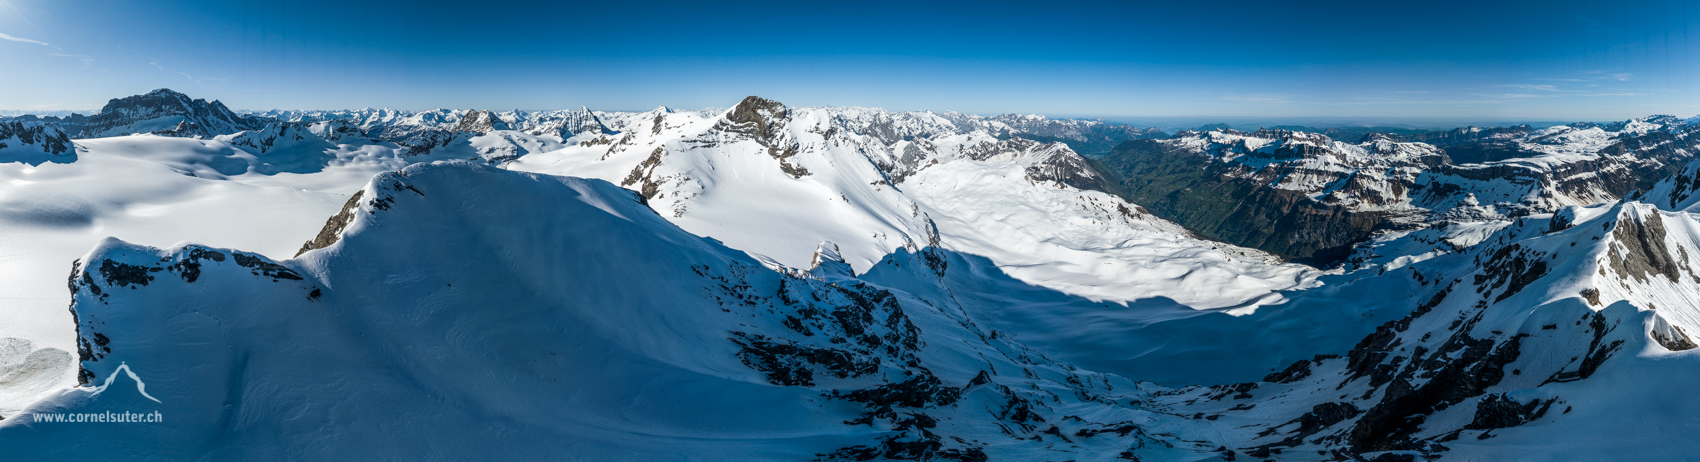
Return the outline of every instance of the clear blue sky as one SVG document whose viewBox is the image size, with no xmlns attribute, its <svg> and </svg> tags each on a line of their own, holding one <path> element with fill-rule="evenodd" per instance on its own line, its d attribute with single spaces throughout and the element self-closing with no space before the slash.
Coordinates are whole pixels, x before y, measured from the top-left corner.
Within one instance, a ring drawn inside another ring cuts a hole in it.
<svg viewBox="0 0 1700 462">
<path fill-rule="evenodd" d="M 280 1 L 0 0 L 0 109 L 96 109 L 108 99 L 165 87 L 246 109 L 427 108 L 553 109 L 582 106 L 608 110 L 727 106 L 752 93 L 795 105 L 858 105 L 900 110 L 954 110 L 971 113 L 1039 113 L 1057 116 L 1361 116 L 1605 120 L 1661 113 L 1700 115 L 1700 7 L 1686 1 L 1398 2 L 1330 2 L 1190 1 L 1078 3 L 783 2 L 501 2 L 368 0 Z"/>
</svg>

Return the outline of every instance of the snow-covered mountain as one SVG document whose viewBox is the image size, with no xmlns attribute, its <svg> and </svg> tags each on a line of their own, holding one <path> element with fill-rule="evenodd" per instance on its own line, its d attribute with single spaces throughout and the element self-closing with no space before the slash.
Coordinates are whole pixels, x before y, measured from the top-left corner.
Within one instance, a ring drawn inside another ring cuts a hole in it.
<svg viewBox="0 0 1700 462">
<path fill-rule="evenodd" d="M 418 165 L 373 179 L 321 233 L 323 245 L 287 262 L 237 250 L 187 245 L 162 250 L 107 240 L 82 259 L 72 276 L 84 384 L 33 408 L 73 412 L 113 407 L 160 412 L 182 425 L 114 427 L 94 444 L 64 444 L 85 436 L 75 427 L 33 423 L 30 416 L 0 422 L 7 450 L 43 455 L 120 453 L 145 442 L 182 458 L 261 453 L 289 457 L 492 457 L 686 458 L 986 460 L 1072 454 L 1107 460 L 1127 447 L 1181 457 L 1211 449 L 1209 444 L 1140 432 L 1138 422 L 1176 418 L 1142 409 L 1129 398 L 1145 395 L 1133 381 L 1062 366 L 998 333 L 980 329 L 946 291 L 904 291 L 831 271 L 772 271 L 747 255 L 677 229 L 643 204 L 643 197 L 605 182 L 510 172 L 463 162 Z M 924 287 L 962 260 L 945 250 L 894 253 L 867 273 Z M 416 445 L 422 434 L 398 428 L 430 428 L 432 445 Z"/>
<path fill-rule="evenodd" d="M 894 112 L 869 108 L 844 107 L 840 108 L 810 108 L 827 110 L 837 119 L 834 123 L 858 133 L 873 136 L 886 142 L 981 132 L 1002 139 L 1017 137 L 1038 141 L 1063 142 L 1073 149 L 1091 154 L 1103 153 L 1123 141 L 1167 136 L 1156 128 L 1141 128 L 1094 120 L 1052 119 L 1039 115 L 1014 115 L 984 116 L 963 114 L 951 111 L 936 113 L 930 111 Z M 294 121 L 351 120 L 377 139 L 401 142 L 420 130 L 445 130 L 482 131 L 459 127 L 463 118 L 490 115 L 490 121 L 472 123 L 473 127 L 499 122 L 509 129 L 519 130 L 535 136 L 555 135 L 563 139 L 589 133 L 612 134 L 630 131 L 632 127 L 657 113 L 693 115 L 714 118 L 726 109 L 682 111 L 664 107 L 645 112 L 603 112 L 581 107 L 575 110 L 494 112 L 470 110 L 401 111 L 386 109 L 323 111 L 268 111 L 248 113 L 250 117 Z"/>
<path fill-rule="evenodd" d="M 849 266 L 860 272 L 900 248 L 942 247 L 991 257 L 1016 278 L 1091 298 L 1123 301 L 1162 295 L 1202 308 L 1234 307 L 1270 296 L 1271 291 L 1306 284 L 1314 272 L 1296 265 L 1274 265 L 1264 253 L 1195 239 L 1182 228 L 1099 190 L 1107 181 L 1064 144 L 1000 138 L 981 130 L 967 133 L 904 131 L 921 125 L 892 123 L 889 114 L 858 109 L 796 108 L 752 96 L 717 115 L 659 109 L 638 117 L 618 135 L 583 135 L 561 150 L 525 156 L 508 165 L 508 169 L 598 178 L 641 192 L 652 207 L 683 228 L 792 267 L 808 266 L 820 241 L 833 242 Z M 1229 290 L 1205 289 L 1210 284 L 1238 280 L 1244 282 Z"/>
<path fill-rule="evenodd" d="M 997 136 L 1009 137 L 1016 136 L 1041 141 L 1060 141 L 1068 144 L 1073 149 L 1085 155 L 1095 155 L 1107 153 L 1121 143 L 1130 140 L 1165 138 L 1167 134 L 1156 128 L 1143 128 L 1094 120 L 1064 119 L 1051 119 L 1041 115 L 1007 114 L 989 117 L 960 114 L 952 111 L 947 111 L 940 115 L 960 127 L 970 130 L 982 130 Z"/>
<path fill-rule="evenodd" d="M 778 268 L 677 228 L 643 204 L 641 195 L 604 182 L 510 172 L 468 163 L 436 163 L 379 176 L 350 201 L 300 259 L 279 261 L 237 250 L 184 245 L 164 250 L 107 240 L 79 261 L 72 274 L 84 386 L 35 404 L 33 411 L 84 412 L 118 408 L 161 412 L 185 423 L 174 426 L 113 426 L 97 443 L 72 445 L 86 434 L 76 426 L 38 424 L 32 415 L 0 422 L 7 449 L 35 455 L 120 453 L 145 442 L 184 459 L 220 454 L 276 454 L 290 457 L 572 455 L 601 458 L 749 457 L 767 459 L 997 460 L 1033 458 L 1215 460 L 1243 456 L 1278 459 L 1610 457 L 1669 438 L 1670 412 L 1700 403 L 1668 386 L 1689 376 L 1700 276 L 1681 255 L 1700 250 L 1700 224 L 1687 215 L 1629 201 L 1524 218 L 1469 252 L 1432 259 L 1356 283 L 1403 280 L 1417 287 L 1404 316 L 1381 325 L 1347 351 L 1325 352 L 1246 384 L 1170 388 L 1068 367 L 1005 335 L 979 326 L 973 294 L 942 282 L 976 266 L 969 258 L 940 248 L 896 252 L 859 276 L 833 270 L 831 251 L 812 270 Z M 430 446 L 395 425 L 432 428 Z"/>
<path fill-rule="evenodd" d="M 25 116 L 9 119 L 0 119 L 0 162 L 18 162 L 35 165 L 45 162 L 71 162 L 75 160 L 76 154 L 70 138 L 58 125 L 32 116 Z"/>
<path fill-rule="evenodd" d="M 1373 134 L 1357 144 L 1337 141 L 1320 134 L 1280 130 L 1184 132 L 1168 139 L 1129 142 L 1102 160 L 1121 179 L 1129 198 L 1187 226 L 1224 240 L 1298 258 L 1338 259 L 1381 229 L 1410 230 L 1443 223 L 1502 221 L 1535 213 L 1549 213 L 1565 206 L 1605 203 L 1649 186 L 1694 158 L 1697 127 L 1670 116 L 1656 116 L 1605 126 L 1578 124 L 1540 129 L 1457 130 L 1424 139 L 1445 141 L 1445 147 Z M 1453 152 L 1496 159 L 1480 163 L 1455 163 L 1448 154 Z"/>
<path fill-rule="evenodd" d="M 1107 139 L 1107 125 L 1031 117 L 799 107 L 751 96 L 726 109 L 642 112 L 433 110 L 276 111 L 244 114 L 229 133 L 150 132 L 86 139 L 65 136 L 67 119 L 29 119 L 31 155 L 55 161 L 0 156 L 0 383 L 0 455 L 36 458 L 128 456 L 141 446 L 166 459 L 480 458 L 838 460 L 1538 460 L 1684 457 L 1693 396 L 1686 392 L 1700 324 L 1700 223 L 1692 214 L 1700 177 L 1689 122 L 1669 117 L 1536 129 L 1521 127 L 1365 138 L 1353 144 L 1306 132 L 1215 130 L 1126 143 L 1100 163 L 1065 143 Z M 1360 230 L 1348 267 L 1321 272 L 1261 251 L 1205 240 L 1162 214 L 1218 237 L 1222 233 L 1188 221 L 1218 213 L 1240 228 L 1276 223 L 1261 239 L 1311 245 Z M 161 412 L 166 423 L 89 426 L 58 424 L 42 413 Z"/>
<path fill-rule="evenodd" d="M 203 99 L 191 99 L 186 95 L 167 89 L 160 89 L 141 95 L 110 100 L 98 114 L 88 117 L 77 138 L 96 138 L 141 133 L 148 133 L 169 136 L 209 138 L 217 135 L 234 133 L 246 129 L 257 128 L 256 122 L 233 112 L 219 101 L 208 102 Z"/>
<path fill-rule="evenodd" d="M 1691 374 L 1694 307 L 1700 284 L 1695 268 L 1683 256 L 1700 247 L 1699 225 L 1690 214 L 1665 212 L 1644 203 L 1622 202 L 1524 217 L 1469 251 L 1420 262 L 1358 283 L 1384 279 L 1407 280 L 1414 286 L 1404 316 L 1384 323 L 1349 350 L 1323 352 L 1258 380 L 1235 385 L 1183 388 L 1160 393 L 1163 404 L 1150 409 L 1210 420 L 1223 437 L 1241 442 L 1230 449 L 1255 458 L 1346 459 L 1383 453 L 1472 460 L 1539 459 L 1605 460 L 1624 454 L 1658 454 L 1644 446 L 1671 434 L 1664 426 L 1689 419 L 1671 411 L 1692 406 L 1695 398 L 1667 386 Z"/>
<path fill-rule="evenodd" d="M 993 258 L 986 264 L 1016 276 L 1018 282 L 1083 297 L 1092 308 L 1115 304 L 1137 320 L 1141 311 L 1122 304 L 1154 297 L 1178 301 L 1190 309 L 1250 309 L 1282 299 L 1278 291 L 1313 284 L 1318 272 L 1302 266 L 1273 264 L 1268 254 L 1196 239 L 1183 229 L 1101 190 L 1103 178 L 1067 146 L 958 130 L 941 119 L 937 138 L 886 136 L 892 127 L 917 127 L 906 116 L 859 108 L 792 108 L 766 101 L 768 117 L 759 110 L 675 111 L 665 108 L 638 114 L 592 114 L 603 128 L 580 131 L 567 141 L 517 130 L 452 132 L 455 142 L 423 151 L 371 136 L 400 126 L 448 131 L 466 112 L 347 111 L 366 115 L 311 122 L 311 116 L 208 139 L 126 136 L 75 141 L 82 154 L 77 162 L 42 170 L 0 163 L 0 216 L 1 249 L 14 264 L 0 266 L 0 292 L 15 301 L 2 307 L 15 322 L 0 325 L 0 337 L 21 337 L 45 348 L 72 349 L 63 331 L 63 300 L 54 271 L 108 235 L 164 248 L 182 239 L 219 246 L 250 248 L 282 260 L 299 248 L 285 244 L 330 214 L 372 175 L 420 162 L 467 158 L 520 170 L 600 178 L 652 193 L 651 205 L 689 231 L 720 240 L 776 265 L 808 267 L 822 241 L 834 242 L 850 271 L 862 272 L 894 251 L 936 245 Z M 1036 330 L 1014 329 L 1014 335 L 1040 337 Z M 1107 324 L 1098 339 L 1115 339 Z M 1039 305 L 1005 304 L 1012 309 Z"/>
</svg>

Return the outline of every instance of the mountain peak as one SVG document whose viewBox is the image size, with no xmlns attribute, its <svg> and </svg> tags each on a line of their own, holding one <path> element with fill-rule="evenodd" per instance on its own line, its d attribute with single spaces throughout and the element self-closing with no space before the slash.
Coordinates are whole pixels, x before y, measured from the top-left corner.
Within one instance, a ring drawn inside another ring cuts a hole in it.
<svg viewBox="0 0 1700 462">
<path fill-rule="evenodd" d="M 748 96 L 737 105 L 726 113 L 725 119 L 735 126 L 744 127 L 740 130 L 761 140 L 766 140 L 774 136 L 776 129 L 776 122 L 787 118 L 787 107 L 779 102 L 755 96 Z"/>
<path fill-rule="evenodd" d="M 187 96 L 182 93 L 177 92 L 168 88 L 160 88 L 151 91 L 140 96 L 157 96 L 164 95 Z"/>
<path fill-rule="evenodd" d="M 747 97 L 732 109 L 728 116 L 734 122 L 741 122 L 754 121 L 751 117 L 765 112 L 770 117 L 784 117 L 787 109 L 785 105 L 779 102 L 752 95 Z"/>
<path fill-rule="evenodd" d="M 466 115 L 461 118 L 456 128 L 457 131 L 473 132 L 478 133 L 487 133 L 494 130 L 504 130 L 508 129 L 507 125 L 501 120 L 491 111 L 477 110 L 469 110 Z"/>
</svg>

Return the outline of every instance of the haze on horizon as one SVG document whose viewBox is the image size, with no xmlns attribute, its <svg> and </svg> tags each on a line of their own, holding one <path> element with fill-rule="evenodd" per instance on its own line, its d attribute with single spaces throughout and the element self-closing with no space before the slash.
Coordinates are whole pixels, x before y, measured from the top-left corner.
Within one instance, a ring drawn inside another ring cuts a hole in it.
<svg viewBox="0 0 1700 462">
<path fill-rule="evenodd" d="M 1045 7 L 1014 3 L 935 4 L 875 2 L 846 5 L 801 5 L 788 2 L 619 4 L 526 2 L 469 6 L 462 2 L 377 0 L 280 2 L 0 1 L 0 85 L 0 108 L 31 111 L 96 110 L 107 100 L 164 87 L 245 109 L 437 108 L 646 110 L 660 105 L 683 108 L 725 107 L 752 93 L 797 106 L 867 106 L 898 110 L 951 110 L 977 114 L 1036 113 L 1062 117 L 1144 118 L 1149 117 L 1608 120 L 1659 114 L 1700 114 L 1695 55 L 1700 9 L 1685 1 L 1656 1 L 1619 5 L 1583 1 L 1389 4 L 1334 2 L 1109 3 Z"/>
</svg>

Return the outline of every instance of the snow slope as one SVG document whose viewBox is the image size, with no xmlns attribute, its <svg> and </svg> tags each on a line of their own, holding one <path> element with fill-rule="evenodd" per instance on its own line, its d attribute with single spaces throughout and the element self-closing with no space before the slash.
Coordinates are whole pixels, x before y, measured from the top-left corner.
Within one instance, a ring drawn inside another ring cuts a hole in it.
<svg viewBox="0 0 1700 462">
<path fill-rule="evenodd" d="M 65 265 L 108 236 L 162 248 L 182 242 L 245 249 L 280 260 L 294 255 L 322 221 L 375 174 L 439 159 L 471 159 L 518 169 L 599 177 L 651 192 L 649 202 L 674 223 L 752 254 L 770 267 L 812 265 L 819 243 L 832 241 L 851 272 L 864 272 L 893 253 L 931 246 L 991 257 L 999 277 L 1064 292 L 1084 310 L 1038 323 L 998 324 L 1000 331 L 1065 358 L 1125 372 L 1127 362 L 1093 361 L 1100 352 L 1126 346 L 1121 323 L 1095 324 L 1080 338 L 1051 343 L 1050 326 L 1109 310 L 1141 324 L 1158 313 L 1139 300 L 1174 300 L 1191 309 L 1239 309 L 1235 313 L 1283 300 L 1275 291 L 1313 285 L 1317 273 L 1301 266 L 1272 264 L 1268 255 L 1191 238 L 1187 232 L 1109 194 L 1072 187 L 1103 181 L 1079 166 L 1079 157 L 1062 144 L 999 139 L 983 132 L 956 134 L 944 119 L 935 138 L 883 139 L 851 132 L 857 121 L 882 120 L 883 110 L 790 109 L 772 103 L 782 117 L 731 122 L 738 108 L 717 113 L 659 111 L 622 123 L 627 131 L 587 130 L 569 140 L 498 127 L 492 118 L 515 116 L 486 113 L 484 132 L 453 129 L 447 141 L 426 150 L 368 138 L 369 130 L 349 119 L 272 123 L 261 128 L 198 140 L 144 135 L 76 141 L 77 161 L 65 164 L 0 164 L 0 215 L 1 294 L 7 301 L 0 336 L 32 345 L 7 357 L 20 362 L 39 349 L 56 360 L 31 368 L 46 371 L 30 381 L 0 387 L 0 415 L 12 415 L 36 396 L 73 383 L 65 353 L 74 349 L 63 288 Z M 1044 303 L 1010 300 L 976 308 L 981 319 L 1002 319 L 989 313 L 1044 307 Z M 462 112 L 440 114 L 442 124 L 476 126 Z M 796 153 L 775 158 L 770 146 L 794 148 Z"/>
<path fill-rule="evenodd" d="M 1206 457 L 1210 444 L 1139 432 L 1135 424 L 1175 418 L 1143 410 L 1129 399 L 1142 394 L 1129 380 L 1065 367 L 973 323 L 945 291 L 900 291 L 828 272 L 771 271 L 754 258 L 676 228 L 642 204 L 638 195 L 601 181 L 517 173 L 461 162 L 417 165 L 375 178 L 325 231 L 338 239 L 295 260 L 280 261 L 241 251 L 184 244 L 163 249 L 107 240 L 81 259 L 72 278 L 85 384 L 36 405 L 33 411 L 162 413 L 170 424 L 102 426 L 100 440 L 86 440 L 86 427 L 37 421 L 31 413 L 0 422 L 0 453 L 55 457 L 119 457 L 144 444 L 166 458 L 416 458 L 725 459 L 764 460 L 900 458 L 995 460 L 1065 457 L 1107 461 L 1129 447 L 1148 457 L 1185 460 Z M 945 251 L 893 254 L 876 271 L 924 285 L 961 261 Z"/>
<path fill-rule="evenodd" d="M 65 265 L 109 235 L 148 245 L 167 246 L 185 240 L 245 248 L 281 258 L 291 256 L 303 236 L 310 236 L 318 224 L 307 218 L 329 216 L 345 199 L 345 193 L 307 191 L 300 188 L 253 185 L 230 179 L 249 170 L 253 159 L 243 152 L 214 141 L 148 136 L 76 141 L 80 153 L 75 163 L 0 163 L 0 302 L 0 338 L 31 342 L 34 350 L 75 351 L 73 323 L 66 310 Z M 0 379 L 0 394 L 31 395 L 68 384 L 68 373 L 55 382 L 10 383 Z M 26 401 L 0 399 L 0 415 L 10 415 Z M 55 367 L 61 372 L 75 369 L 68 357 Z"/>
<path fill-rule="evenodd" d="M 1307 285 L 1317 274 L 1302 266 L 1276 264 L 1263 253 L 1191 238 L 1183 228 L 1146 213 L 1114 196 L 1077 187 L 1106 185 L 1093 171 L 1079 167 L 1085 161 L 1062 144 L 998 138 L 984 132 L 916 137 L 924 131 L 893 133 L 891 115 L 877 110 L 792 108 L 753 96 L 715 117 L 659 109 L 638 117 L 618 135 L 579 136 L 565 149 L 526 156 L 506 165 L 515 170 L 599 178 L 641 191 L 653 207 L 682 228 L 790 266 L 808 266 L 819 242 L 831 241 L 854 270 L 862 271 L 897 249 L 936 246 L 989 257 L 1017 279 L 1097 300 L 1125 301 L 1165 296 L 1199 308 L 1249 306 L 1280 299 L 1270 292 Z M 1232 281 L 1234 290 L 1215 289 Z"/>
<path fill-rule="evenodd" d="M 1700 273 L 1685 255 L 1700 252 L 1700 223 L 1688 214 L 1628 201 L 1523 218 L 1470 249 L 1299 294 L 1245 318 L 1333 296 L 1336 307 L 1400 289 L 1417 296 L 1389 299 L 1380 325 L 1350 348 L 1328 351 L 1244 383 L 1174 388 L 1073 368 L 980 323 L 978 304 L 1003 296 L 1041 302 L 983 258 L 939 249 L 899 250 L 853 278 L 826 247 L 811 270 L 777 267 L 678 228 L 644 205 L 641 195 L 600 181 L 511 172 L 464 162 L 414 165 L 373 179 L 298 259 L 281 261 L 242 251 L 185 244 L 163 249 L 107 240 L 79 260 L 72 276 L 85 387 L 59 392 L 33 406 L 33 412 L 161 412 L 172 425 L 112 424 L 90 441 L 80 426 L 36 421 L 31 414 L 0 421 L 0 452 L 38 456 L 116 456 L 144 444 L 170 458 L 535 457 L 599 459 L 966 460 L 1070 459 L 1221 460 L 1240 457 L 1315 460 L 1411 456 L 1469 460 L 1601 460 L 1627 455 L 1678 458 L 1690 450 L 1679 436 L 1697 399 L 1670 386 L 1692 380 Z M 1215 347 L 1248 359 L 1288 354 L 1232 343 Z M 1346 313 L 1305 313 L 1310 322 L 1346 326 Z"/>
<path fill-rule="evenodd" d="M 1409 314 L 1384 323 L 1349 350 L 1334 350 L 1243 384 L 1175 389 L 1154 410 L 1211 417 L 1224 438 L 1241 442 L 1234 450 L 1255 457 L 1338 457 L 1394 454 L 1467 460 L 1615 460 L 1630 454 L 1637 458 L 1682 458 L 1693 449 L 1672 439 L 1696 421 L 1687 411 L 1700 402 L 1674 385 L 1692 380 L 1699 358 L 1693 350 L 1700 294 L 1700 272 L 1687 255 L 1700 252 L 1700 223 L 1687 213 L 1662 211 L 1648 204 L 1622 202 L 1521 218 L 1468 251 L 1418 262 L 1367 280 L 1404 279 L 1414 283 Z"/>
<path fill-rule="evenodd" d="M 470 159 L 522 169 L 605 178 L 638 189 L 655 184 L 651 201 L 669 220 L 777 265 L 809 266 L 821 241 L 835 242 L 853 271 L 864 271 L 896 250 L 936 246 L 993 257 L 1002 269 L 1022 280 L 1098 300 L 1122 303 L 1155 297 L 1178 300 L 1195 308 L 1246 308 L 1281 300 L 1273 291 L 1311 284 L 1316 273 L 1300 266 L 1268 264 L 1266 255 L 1189 238 L 1184 230 L 1107 194 L 1071 186 L 1102 183 L 1062 144 L 998 138 L 979 131 L 960 134 L 950 120 L 853 108 L 792 109 L 771 103 L 783 115 L 764 134 L 760 117 L 732 123 L 736 109 L 710 113 L 662 110 L 610 122 L 625 132 L 600 127 L 601 117 L 584 110 L 555 113 L 557 127 L 539 131 L 523 113 L 355 111 L 365 115 L 272 123 L 260 128 L 200 140 L 146 135 L 77 140 L 74 164 L 1 164 L 0 249 L 9 264 L 0 265 L 0 290 L 10 322 L 0 325 L 0 336 L 62 351 L 72 348 L 61 280 L 64 265 L 107 236 L 162 248 L 183 241 L 250 249 L 275 258 L 288 258 L 323 219 L 373 175 L 415 163 L 444 159 Z M 448 140 L 424 150 L 367 136 L 397 127 L 447 134 Z M 776 160 L 768 145 L 796 148 L 796 153 Z M 1041 333 L 1019 328 L 1004 329 L 1018 338 L 1037 339 Z M 577 126 L 574 139 L 558 141 L 553 131 Z M 1237 284 L 1231 291 L 1205 289 L 1228 281 Z M 879 138 L 895 127 L 910 135 Z M 932 215 L 947 221 L 941 230 Z"/>
<path fill-rule="evenodd" d="M 1270 184 L 1336 204 L 1426 218 L 1357 247 L 1349 272 L 1280 264 L 1265 253 L 1206 241 L 1108 193 L 1115 186 L 1066 144 L 1010 137 L 1037 126 L 1097 137 L 1044 119 L 891 112 L 862 108 L 794 108 L 752 96 L 730 109 L 633 113 L 374 110 L 271 114 L 279 121 L 197 139 L 145 135 L 76 140 L 66 158 L 10 157 L 0 170 L 0 417 L 0 457 L 123 457 L 141 445 L 172 459 L 489 458 L 848 460 L 1164 460 L 1535 459 L 1684 458 L 1695 399 L 1675 384 L 1691 382 L 1700 306 L 1699 223 L 1692 214 L 1699 162 L 1621 203 L 1583 194 L 1617 173 L 1656 170 L 1690 156 L 1692 126 L 1673 118 L 1645 118 L 1604 126 L 1580 124 L 1507 137 L 1538 156 L 1426 171 L 1433 149 L 1383 138 L 1348 145 L 1310 134 L 1197 133 L 1177 137 L 1254 171 L 1288 165 Z M 89 427 L 39 421 L 24 408 L 51 412 L 160 411 L 170 424 Z M 1476 194 L 1398 192 L 1394 184 L 1442 184 L 1446 174 L 1481 182 Z M 1532 184 L 1492 176 L 1529 171 L 1554 173 Z"/>
</svg>

